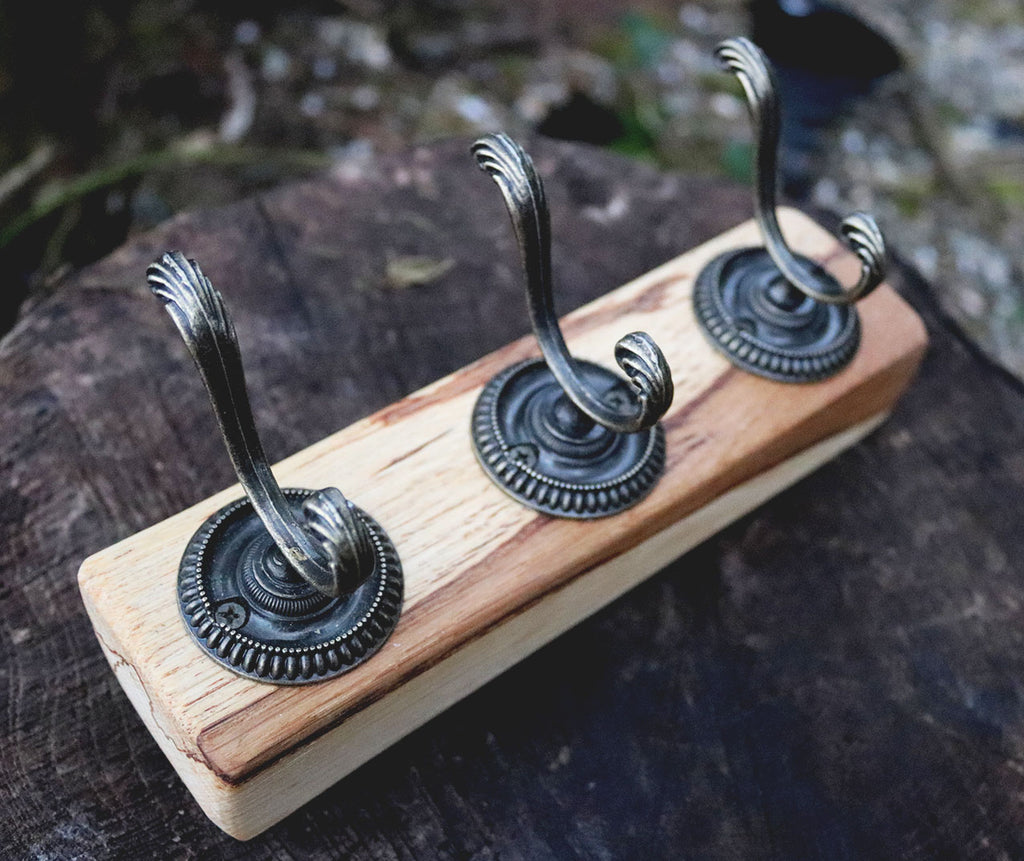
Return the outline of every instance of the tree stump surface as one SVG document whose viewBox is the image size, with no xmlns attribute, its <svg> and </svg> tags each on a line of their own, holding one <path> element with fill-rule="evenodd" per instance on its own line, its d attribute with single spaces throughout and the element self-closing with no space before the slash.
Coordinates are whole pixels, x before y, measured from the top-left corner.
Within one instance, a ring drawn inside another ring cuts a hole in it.
<svg viewBox="0 0 1024 861">
<path fill-rule="evenodd" d="M 0 344 L 0 660 L 5 689 L 0 755 L 0 855 L 5 858 L 325 858 L 383 859 L 1024 857 L 1024 579 L 1016 562 L 1024 550 L 1024 393 L 935 313 L 927 287 L 898 264 L 889 281 L 922 312 L 933 340 L 920 377 L 882 430 L 422 728 L 253 841 L 239 844 L 206 820 L 145 729 L 103 659 L 78 594 L 75 575 L 82 558 L 233 483 L 234 477 L 201 383 L 172 323 L 145 286 L 145 267 L 164 250 L 177 247 L 196 259 L 226 299 L 238 332 L 258 427 L 272 461 L 291 454 L 528 331 L 517 252 L 500 197 L 458 141 L 379 160 L 216 210 L 181 215 L 36 299 Z M 715 180 L 667 175 L 600 151 L 539 140 L 530 144 L 551 204 L 558 309 L 564 313 L 750 217 L 749 191 Z"/>
</svg>

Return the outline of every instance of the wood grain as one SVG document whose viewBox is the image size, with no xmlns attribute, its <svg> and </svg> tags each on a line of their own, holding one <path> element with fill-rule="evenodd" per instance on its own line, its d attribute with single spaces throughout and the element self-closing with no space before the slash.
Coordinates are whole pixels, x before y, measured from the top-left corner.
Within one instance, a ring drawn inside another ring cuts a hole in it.
<svg viewBox="0 0 1024 861">
<path fill-rule="evenodd" d="M 809 386 L 785 386 L 737 371 L 707 345 L 694 323 L 689 302 L 692 280 L 703 264 L 724 249 L 758 242 L 750 222 L 678 258 L 568 316 L 563 325 L 574 355 L 608 363 L 615 339 L 629 330 L 646 330 L 660 343 L 673 370 L 677 397 L 665 420 L 668 457 L 665 476 L 648 498 L 626 513 L 595 523 L 551 519 L 519 506 L 489 482 L 471 455 L 468 430 L 471 407 L 484 381 L 511 362 L 537 352 L 531 338 L 522 339 L 282 461 L 274 470 L 283 486 L 338 486 L 387 528 L 401 555 L 406 574 L 406 600 L 399 626 L 381 652 L 366 664 L 336 680 L 300 688 L 271 687 L 235 676 L 199 653 L 184 630 L 173 598 L 177 565 L 184 545 L 204 518 L 240 493 L 235 486 L 85 560 L 78 576 L 82 595 L 105 652 L 133 703 L 180 775 L 214 821 L 234 836 L 250 838 L 407 732 L 553 637 L 862 435 L 889 410 L 920 362 L 927 341 L 920 320 L 887 286 L 861 303 L 864 339 L 854 363 L 833 379 Z M 792 243 L 846 278 L 856 265 L 831 237 L 800 214 L 786 210 L 783 222 Z M 730 502 L 702 520 L 700 514 L 724 498 Z"/>
</svg>

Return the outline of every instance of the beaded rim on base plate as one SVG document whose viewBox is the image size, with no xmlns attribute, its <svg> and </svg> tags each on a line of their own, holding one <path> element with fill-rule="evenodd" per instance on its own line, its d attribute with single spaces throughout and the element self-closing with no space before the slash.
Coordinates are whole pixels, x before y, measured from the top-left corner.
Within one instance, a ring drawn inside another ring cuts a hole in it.
<svg viewBox="0 0 1024 861">
<path fill-rule="evenodd" d="M 178 581 L 179 608 L 189 633 L 205 653 L 233 672 L 251 679 L 281 685 L 301 685 L 332 678 L 356 667 L 379 649 L 391 634 L 400 616 L 404 585 L 402 569 L 395 547 L 382 527 L 358 507 L 356 512 L 369 529 L 376 557 L 374 572 L 353 594 L 369 605 L 338 633 L 332 631 L 330 638 L 297 646 L 281 646 L 255 639 L 242 632 L 253 610 L 241 595 L 241 589 L 229 596 L 211 596 L 207 587 L 210 573 L 207 569 L 211 548 L 229 525 L 247 517 L 258 519 L 248 499 L 244 497 L 222 508 L 204 522 L 191 539 L 181 560 Z M 217 613 L 230 604 L 231 615 L 245 620 L 237 627 L 220 621 Z M 312 494 L 309 490 L 287 489 L 283 491 L 290 501 L 300 501 Z M 335 612 L 347 612 L 344 598 L 332 600 Z M 330 606 L 318 612 L 328 615 Z"/>
<path fill-rule="evenodd" d="M 665 435 L 660 423 L 633 435 L 643 440 L 639 456 L 614 478 L 595 482 L 569 482 L 538 470 L 516 457 L 520 444 L 506 439 L 499 416 L 499 404 L 506 387 L 520 374 L 533 371 L 538 365 L 546 369 L 543 359 L 533 359 L 514 364 L 492 378 L 484 388 L 475 405 L 471 426 L 475 452 L 482 467 L 502 490 L 529 507 L 547 514 L 567 518 L 585 519 L 613 515 L 636 504 L 650 492 L 663 472 L 665 461 Z M 579 365 L 605 373 L 612 377 L 617 376 L 595 364 L 579 361 Z"/>
<path fill-rule="evenodd" d="M 697 320 L 711 343 L 736 365 L 759 376 L 786 383 L 811 383 L 830 377 L 847 365 L 854 358 L 860 343 L 860 323 L 858 314 L 852 306 L 815 303 L 818 314 L 829 316 L 831 336 L 827 339 L 809 337 L 795 328 L 793 341 L 785 345 L 769 342 L 737 324 L 737 319 L 752 312 L 726 303 L 723 293 L 723 282 L 730 276 L 742 279 L 759 268 L 768 271 L 775 266 L 765 249 L 756 247 L 727 252 L 713 259 L 698 275 L 693 289 L 693 305 Z M 834 290 L 841 289 L 830 275 L 808 258 L 799 259 L 827 285 L 834 284 Z M 729 272 L 730 264 L 737 268 L 742 264 L 748 271 Z"/>
</svg>

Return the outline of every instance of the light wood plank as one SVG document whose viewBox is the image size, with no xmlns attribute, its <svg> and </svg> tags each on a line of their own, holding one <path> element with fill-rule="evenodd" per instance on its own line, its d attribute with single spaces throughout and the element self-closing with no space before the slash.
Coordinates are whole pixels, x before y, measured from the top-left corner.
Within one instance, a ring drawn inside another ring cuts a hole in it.
<svg viewBox="0 0 1024 861">
<path fill-rule="evenodd" d="M 736 370 L 707 344 L 694 321 L 689 301 L 693 278 L 708 260 L 726 248 L 757 243 L 756 228 L 748 222 L 566 317 L 563 330 L 575 355 L 611 365 L 612 344 L 627 330 L 647 330 L 665 351 L 676 383 L 676 401 L 664 420 L 668 455 L 665 477 L 642 504 L 613 518 L 585 522 L 551 519 L 521 507 L 489 482 L 474 460 L 469 437 L 469 413 L 482 384 L 505 365 L 538 352 L 532 338 L 525 338 L 282 461 L 274 470 L 285 486 L 321 487 L 335 484 L 386 527 L 401 554 L 406 576 L 406 599 L 401 620 L 390 640 L 372 660 L 343 677 L 307 687 L 272 687 L 238 677 L 202 655 L 188 637 L 175 606 L 176 569 L 185 544 L 205 517 L 241 493 L 235 486 L 84 561 L 79 577 L 84 600 L 106 654 L 139 713 L 209 817 L 240 839 L 255 835 L 409 731 L 862 436 L 886 413 L 911 378 L 925 349 L 926 335 L 916 315 L 885 285 L 860 304 L 864 343 L 851 365 L 833 379 L 804 387 L 773 383 Z M 857 264 L 834 239 L 798 212 L 782 212 L 789 242 L 848 280 Z"/>
</svg>

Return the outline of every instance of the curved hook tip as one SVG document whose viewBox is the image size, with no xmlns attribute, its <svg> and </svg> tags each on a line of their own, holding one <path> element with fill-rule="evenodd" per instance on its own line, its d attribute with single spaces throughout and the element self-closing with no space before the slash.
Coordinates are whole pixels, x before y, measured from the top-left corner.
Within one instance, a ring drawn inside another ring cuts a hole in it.
<svg viewBox="0 0 1024 861">
<path fill-rule="evenodd" d="M 849 294 L 853 300 L 862 298 L 874 290 L 884 279 L 886 271 L 886 247 L 884 238 L 874 218 L 869 214 L 862 212 L 855 212 L 843 219 L 840 228 L 841 237 L 849 249 L 855 253 L 861 263 L 861 276 L 856 287 L 850 290 Z"/>
<path fill-rule="evenodd" d="M 764 52 L 754 43 L 744 36 L 726 38 L 714 48 L 714 56 L 725 69 L 731 71 L 749 71 L 758 67 L 767 69 L 768 65 Z"/>
<path fill-rule="evenodd" d="M 336 596 L 353 591 L 372 573 L 375 563 L 375 552 L 368 528 L 351 502 L 336 488 L 331 487 L 316 491 L 304 500 L 302 508 L 306 526 L 324 552 L 329 561 L 328 568 L 332 579 L 312 584 L 326 594 Z"/>
<path fill-rule="evenodd" d="M 670 369 L 664 354 L 653 339 L 646 332 L 632 332 L 620 338 L 615 347 L 615 358 L 619 366 L 627 375 L 636 394 L 640 409 L 637 419 L 638 431 L 651 427 L 662 417 L 671 405 L 674 395 L 674 386 Z"/>
<path fill-rule="evenodd" d="M 743 87 L 750 115 L 757 132 L 756 214 L 766 249 L 788 282 L 811 298 L 822 303 L 838 305 L 852 304 L 875 289 L 884 277 L 884 241 L 875 221 L 865 213 L 854 213 L 844 220 L 841 227 L 841 237 L 861 261 L 861 272 L 857 282 L 849 287 L 841 286 L 838 292 L 811 275 L 788 246 L 782 233 L 775 210 L 776 161 L 779 131 L 777 89 L 770 64 L 762 50 L 750 40 L 743 37 L 733 37 L 723 41 L 715 48 L 715 55 L 722 67 L 736 76 Z"/>
</svg>

